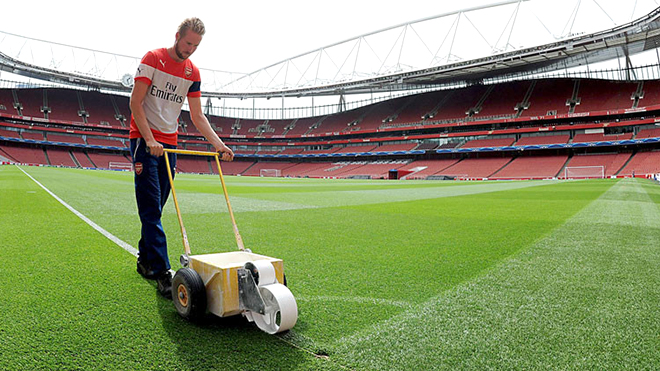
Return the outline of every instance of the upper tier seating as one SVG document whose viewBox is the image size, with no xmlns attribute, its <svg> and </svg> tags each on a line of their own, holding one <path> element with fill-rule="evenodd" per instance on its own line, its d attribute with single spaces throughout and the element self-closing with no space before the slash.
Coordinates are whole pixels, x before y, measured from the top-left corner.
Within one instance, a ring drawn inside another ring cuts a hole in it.
<svg viewBox="0 0 660 371">
<path fill-rule="evenodd" d="M 49 115 L 49 120 L 58 120 L 76 122 L 83 122 L 83 118 L 77 113 L 81 110 L 80 108 L 78 96 L 78 91 L 65 89 L 45 89 L 48 101 L 48 106 L 51 111 Z"/>
<path fill-rule="evenodd" d="M 44 105 L 44 93 L 43 89 L 19 89 L 15 91 L 22 106 L 22 115 L 31 117 L 40 118 L 45 118 L 44 112 L 41 111 L 41 109 Z"/>
<path fill-rule="evenodd" d="M 531 84 L 528 80 L 523 82 L 515 82 L 493 85 L 492 89 L 481 105 L 479 112 L 475 113 L 474 117 L 483 118 L 485 119 L 490 118 L 513 117 L 517 114 L 515 107 L 524 100 L 525 95 Z"/>
<path fill-rule="evenodd" d="M 643 97 L 640 97 L 638 107 L 647 107 L 651 106 L 660 105 L 660 81 L 656 80 L 650 80 L 648 81 L 644 81 L 642 90 L 643 92 Z"/>
<path fill-rule="evenodd" d="M 632 108 L 634 101 L 632 97 L 637 88 L 637 83 L 626 83 L 595 80 L 581 80 L 578 92 L 578 96 L 580 103 L 576 105 L 575 113 L 601 111 L 617 109 L 627 109 Z"/>
<path fill-rule="evenodd" d="M 115 116 L 118 114 L 115 110 L 115 105 L 112 100 L 116 101 L 115 96 L 92 91 L 81 93 L 81 94 L 85 110 L 89 115 L 87 119 L 88 123 L 102 125 L 109 125 L 113 127 L 123 127 L 120 122 Z M 127 123 L 130 119 L 130 116 L 126 117 Z"/>
<path fill-rule="evenodd" d="M 0 89 L 0 114 L 17 115 L 17 112 L 13 105 L 14 104 L 14 100 L 11 89 Z"/>
<path fill-rule="evenodd" d="M 568 114 L 569 108 L 565 103 L 571 98 L 573 93 L 574 81 L 569 79 L 544 79 L 538 80 L 530 98 L 529 107 L 520 115 L 523 117 L 532 117 L 559 114 Z"/>
</svg>

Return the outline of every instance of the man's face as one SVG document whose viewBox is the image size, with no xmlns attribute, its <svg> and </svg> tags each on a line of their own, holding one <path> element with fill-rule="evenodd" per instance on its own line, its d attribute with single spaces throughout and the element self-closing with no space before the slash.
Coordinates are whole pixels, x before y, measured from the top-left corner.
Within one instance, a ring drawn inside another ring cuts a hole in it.
<svg viewBox="0 0 660 371">
<path fill-rule="evenodd" d="M 178 58 L 182 60 L 186 60 L 188 58 L 194 53 L 198 46 L 201 42 L 202 36 L 188 29 L 183 36 L 178 33 L 176 35 L 175 52 Z"/>
</svg>

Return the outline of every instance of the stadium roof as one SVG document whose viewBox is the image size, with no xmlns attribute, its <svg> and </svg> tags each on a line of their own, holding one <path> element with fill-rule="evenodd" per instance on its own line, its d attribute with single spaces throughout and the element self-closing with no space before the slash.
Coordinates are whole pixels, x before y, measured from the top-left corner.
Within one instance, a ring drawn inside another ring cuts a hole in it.
<svg viewBox="0 0 660 371">
<path fill-rule="evenodd" d="M 657 48 L 660 32 L 660 10 L 653 1 L 618 1 L 578 0 L 571 3 L 535 0 L 509 0 L 403 23 L 310 51 L 246 74 L 202 69 L 204 96 L 244 98 L 312 96 L 396 91 L 424 87 L 473 81 L 524 72 L 535 73 L 584 65 L 620 58 Z M 138 58 L 32 39 L 0 31 L 0 70 L 63 84 L 130 92 L 132 74 L 139 62 Z"/>
</svg>

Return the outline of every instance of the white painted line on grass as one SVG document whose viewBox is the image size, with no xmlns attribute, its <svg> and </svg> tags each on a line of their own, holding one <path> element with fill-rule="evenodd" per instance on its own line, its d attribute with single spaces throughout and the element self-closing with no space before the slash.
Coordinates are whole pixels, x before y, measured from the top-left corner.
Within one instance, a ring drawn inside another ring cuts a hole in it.
<svg viewBox="0 0 660 371">
<path fill-rule="evenodd" d="M 349 302 L 365 304 L 369 304 L 391 306 L 403 308 L 412 308 L 413 304 L 409 302 L 405 301 L 401 301 L 378 298 L 366 297 L 338 296 L 307 296 L 305 297 L 297 297 L 296 300 L 299 301 L 318 301 L 331 302 L 335 301 L 342 302 Z"/>
<path fill-rule="evenodd" d="M 104 236 L 128 252 L 137 257 L 138 251 L 132 246 L 120 239 L 101 227 L 71 206 L 52 192 L 42 184 L 21 168 L 22 167 L 17 166 L 20 170 L 38 185 L 69 210 L 85 222 Z"/>
</svg>

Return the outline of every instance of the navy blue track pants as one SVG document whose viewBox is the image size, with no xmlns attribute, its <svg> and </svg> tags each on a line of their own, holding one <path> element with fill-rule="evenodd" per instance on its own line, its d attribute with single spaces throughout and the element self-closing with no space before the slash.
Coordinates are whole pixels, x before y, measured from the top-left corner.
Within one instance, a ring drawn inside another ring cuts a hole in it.
<svg viewBox="0 0 660 371">
<path fill-rule="evenodd" d="M 139 255 L 138 259 L 144 266 L 156 273 L 170 269 L 170 264 L 168 256 L 166 236 L 163 229 L 161 221 L 162 212 L 168 198 L 171 189 L 168 177 L 165 156 L 156 157 L 151 155 L 147 150 L 146 142 L 141 138 L 131 139 L 131 152 L 133 159 L 135 192 L 139 216 L 141 223 L 141 237 L 138 245 Z M 169 158 L 172 173 L 174 177 L 176 164 L 176 154 L 166 153 Z M 175 148 L 175 146 L 163 144 L 164 148 Z"/>
</svg>

